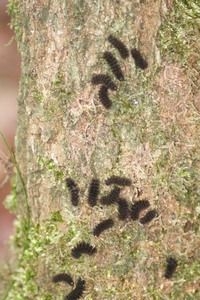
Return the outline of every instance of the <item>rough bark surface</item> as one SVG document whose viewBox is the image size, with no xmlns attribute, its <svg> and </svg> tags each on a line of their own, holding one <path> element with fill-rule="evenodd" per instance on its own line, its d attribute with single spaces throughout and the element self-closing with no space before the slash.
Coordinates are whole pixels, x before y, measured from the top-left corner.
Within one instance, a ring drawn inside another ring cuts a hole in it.
<svg viewBox="0 0 200 300">
<path fill-rule="evenodd" d="M 159 267 L 168 251 L 162 244 L 163 239 L 167 246 L 174 231 L 173 225 L 163 238 L 162 219 L 151 224 L 146 230 L 139 224 L 135 225 L 118 220 L 116 208 L 89 207 L 87 203 L 88 188 L 92 178 L 98 178 L 100 182 L 101 195 L 110 192 L 104 181 L 111 175 L 121 175 L 130 178 L 134 184 L 123 189 L 122 196 L 131 201 L 139 199 L 142 189 L 142 198 L 149 198 L 153 209 L 156 205 L 161 211 L 160 196 L 167 197 L 169 210 L 179 212 L 179 206 L 164 186 L 160 191 L 158 185 L 152 183 L 158 161 L 161 154 L 162 142 L 161 129 L 156 91 L 152 82 L 160 62 L 160 53 L 156 45 L 156 39 L 162 18 L 172 7 L 172 1 L 76 1 L 42 0 L 18 1 L 14 0 L 12 9 L 15 9 L 14 24 L 22 59 L 22 76 L 18 106 L 18 126 L 16 142 L 16 154 L 27 194 L 19 191 L 17 212 L 21 219 L 16 236 L 16 244 L 19 248 L 19 277 L 13 275 L 12 283 L 3 299 L 62 299 L 71 289 L 51 283 L 52 276 L 60 272 L 70 272 L 75 280 L 79 277 L 86 279 L 85 299 L 162 299 L 161 295 L 166 292 L 170 293 L 170 287 L 164 283 Z M 92 86 L 90 82 L 92 74 L 110 72 L 108 67 L 102 57 L 105 50 L 113 52 L 119 60 L 125 76 L 125 82 L 117 82 L 118 90 L 109 94 L 114 105 L 107 111 L 98 100 L 98 87 Z M 132 59 L 122 60 L 115 49 L 107 42 L 108 34 L 113 34 L 125 42 L 128 48 L 139 48 L 148 62 L 148 69 L 142 72 L 136 68 Z M 71 257 L 71 250 L 81 239 L 97 246 L 97 254 L 93 257 L 85 257 L 78 260 Z M 92 229 L 100 220 L 113 216 L 116 226 L 101 239 L 91 236 Z M 67 177 L 74 178 L 80 189 L 80 205 L 76 208 L 71 205 L 70 196 L 65 183 Z M 173 252 L 176 248 L 176 243 L 169 250 Z M 185 241 L 180 244 L 180 249 L 185 246 Z M 21 298 L 19 289 L 23 285 Z M 150 135 L 154 130 L 155 136 Z"/>
<path fill-rule="evenodd" d="M 63 210 L 63 205 L 66 205 L 66 196 L 63 192 L 63 182 L 56 182 L 53 173 L 49 173 L 48 164 L 52 164 L 64 174 L 78 179 L 84 188 L 92 176 L 97 176 L 103 180 L 114 170 L 121 172 L 123 168 L 125 174 L 132 177 L 135 171 L 134 163 L 130 164 L 127 158 L 126 148 L 131 148 L 131 144 L 134 137 L 134 128 L 130 131 L 131 124 L 128 120 L 124 122 L 125 112 L 120 113 L 120 107 L 114 112 L 106 112 L 99 104 L 97 98 L 97 89 L 91 86 L 90 81 L 92 73 L 106 71 L 107 68 L 102 59 L 102 54 L 105 49 L 113 50 L 105 40 L 110 32 L 118 35 L 127 44 L 131 47 L 138 45 L 146 56 L 151 68 L 155 55 L 155 39 L 160 23 L 161 1 L 155 1 L 150 9 L 148 3 L 140 4 L 136 2 L 127 1 L 93 2 L 95 3 L 76 1 L 27 1 L 20 7 L 23 11 L 22 38 L 21 45 L 23 78 L 19 103 L 19 115 L 17 145 L 17 153 L 18 159 L 21 163 L 22 174 L 26 181 L 26 186 L 31 215 L 34 221 L 39 222 L 55 210 Z M 127 63 L 123 62 L 126 75 L 134 81 L 134 68 L 132 60 Z M 122 145 L 118 125 L 123 133 L 126 145 Z"/>
<path fill-rule="evenodd" d="M 93 213 L 85 206 L 88 184 L 94 176 L 103 181 L 112 174 L 121 174 L 139 182 L 146 177 L 143 167 L 139 170 L 133 148 L 137 135 L 134 129 L 134 121 L 130 113 L 126 113 L 126 101 L 130 110 L 134 110 L 134 105 L 131 93 L 134 93 L 133 87 L 136 75 L 134 64 L 130 57 L 127 62 L 122 62 L 122 66 L 126 79 L 126 84 L 118 84 L 119 95 L 112 95 L 114 109 L 107 111 L 102 107 L 98 100 L 98 89 L 90 85 L 91 73 L 106 72 L 108 68 L 102 58 L 103 51 L 108 50 L 117 53 L 106 41 L 108 34 L 112 33 L 122 39 L 128 47 L 139 47 L 143 54 L 148 58 L 149 68 L 153 66 L 156 52 L 155 39 L 160 23 L 160 13 L 162 9 L 160 0 L 153 2 L 150 8 L 149 2 L 127 1 L 24 1 L 20 6 L 20 12 L 23 16 L 20 46 L 22 58 L 22 81 L 19 102 L 19 115 L 16 153 L 25 183 L 31 222 L 38 225 L 50 217 L 52 213 L 59 211 L 64 222 L 70 218 L 82 219 L 80 224 L 90 216 L 89 224 L 94 224 L 95 220 L 103 217 L 105 212 L 97 211 Z M 71 206 L 65 184 L 65 177 L 71 177 L 76 180 L 81 190 L 81 197 L 82 207 L 77 216 L 77 212 L 71 212 Z M 125 101 L 115 107 L 119 97 L 124 97 Z M 130 199 L 134 191 L 130 189 L 128 194 Z M 24 211 L 24 201 L 19 207 Z M 127 297 L 114 295 L 115 299 Z M 96 294 L 95 299 L 103 297 Z M 146 171 L 150 166 L 145 166 Z"/>
</svg>

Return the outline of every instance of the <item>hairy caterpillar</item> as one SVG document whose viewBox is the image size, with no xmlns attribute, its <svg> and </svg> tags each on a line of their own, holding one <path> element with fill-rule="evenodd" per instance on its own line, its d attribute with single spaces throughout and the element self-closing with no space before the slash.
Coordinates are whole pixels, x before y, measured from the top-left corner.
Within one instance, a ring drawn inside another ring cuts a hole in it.
<svg viewBox="0 0 200 300">
<path fill-rule="evenodd" d="M 101 204 L 106 205 L 110 205 L 115 203 L 119 197 L 119 195 L 121 190 L 122 189 L 118 187 L 114 187 L 108 195 L 104 196 L 100 199 Z"/>
<path fill-rule="evenodd" d="M 147 200 L 138 200 L 140 201 L 136 201 L 133 205 L 132 203 L 130 210 L 130 215 L 132 220 L 137 220 L 139 217 L 140 212 L 145 209 L 149 207 L 150 205 L 149 201 Z"/>
<path fill-rule="evenodd" d="M 95 227 L 93 230 L 93 234 L 94 236 L 98 236 L 104 231 L 108 229 L 109 229 L 114 226 L 114 221 L 110 218 L 105 220 L 104 220 L 97 225 Z"/>
<path fill-rule="evenodd" d="M 124 177 L 116 176 L 112 176 L 105 181 L 106 185 L 109 185 L 114 184 L 122 186 L 130 186 L 132 183 L 130 179 Z"/>
<path fill-rule="evenodd" d="M 108 40 L 111 44 L 114 47 L 118 50 L 122 58 L 125 59 L 129 57 L 129 52 L 127 48 L 122 41 L 118 39 L 112 35 L 109 35 Z"/>
<path fill-rule="evenodd" d="M 100 181 L 97 179 L 92 179 L 91 183 L 90 184 L 88 196 L 88 201 L 89 205 L 93 207 L 94 206 L 95 206 L 97 202 L 97 198 L 99 193 Z"/>
<path fill-rule="evenodd" d="M 84 280 L 80 278 L 79 278 L 74 289 L 66 296 L 65 296 L 64 300 L 77 300 L 82 296 L 85 289 L 85 280 Z"/>
<path fill-rule="evenodd" d="M 74 258 L 80 258 L 81 255 L 84 254 L 92 255 L 96 253 L 96 247 L 93 246 L 88 243 L 87 243 L 83 241 L 84 242 L 80 242 L 72 249 L 71 253 Z"/>
<path fill-rule="evenodd" d="M 111 108 L 112 104 L 112 102 L 109 98 L 108 93 L 108 88 L 104 85 L 103 84 L 100 88 L 99 93 L 99 99 L 103 106 L 107 109 Z"/>
<path fill-rule="evenodd" d="M 110 76 L 106 74 L 93 74 L 91 81 L 91 82 L 93 85 L 97 85 L 101 84 L 105 85 L 107 89 L 113 90 L 117 90 L 117 86 L 116 85 L 112 80 Z"/>
<path fill-rule="evenodd" d="M 60 274 L 56 274 L 54 277 L 53 275 L 52 282 L 56 283 L 61 282 L 65 282 L 72 286 L 74 285 L 74 282 L 70 274 L 64 273 L 58 273 Z"/>
<path fill-rule="evenodd" d="M 118 80 L 122 81 L 124 80 L 124 76 L 122 72 L 121 68 L 117 60 L 111 52 L 106 51 L 105 53 L 104 51 L 103 57 L 106 61 L 110 67 L 114 75 Z"/>
<path fill-rule="evenodd" d="M 79 203 L 79 190 L 78 186 L 73 179 L 69 178 L 66 179 L 66 184 L 71 194 L 71 201 L 72 205 L 77 206 Z"/>
<path fill-rule="evenodd" d="M 126 199 L 120 198 L 117 200 L 118 208 L 118 216 L 120 220 L 124 220 L 128 218 L 129 216 L 129 207 L 127 202 Z"/>
<path fill-rule="evenodd" d="M 131 54 L 135 62 L 136 67 L 138 67 L 144 70 L 145 69 L 148 67 L 148 63 L 146 61 L 142 56 L 139 51 L 135 48 L 133 49 L 131 49 Z"/>
<path fill-rule="evenodd" d="M 167 260 L 167 264 L 164 276 L 168 279 L 171 278 L 177 267 L 177 263 L 176 259 L 172 257 L 168 257 Z"/>
<path fill-rule="evenodd" d="M 144 217 L 140 218 L 140 220 L 139 220 L 141 224 L 145 224 L 150 222 L 151 221 L 156 217 L 158 216 L 158 214 L 156 210 L 154 209 L 149 211 L 148 211 Z"/>
</svg>

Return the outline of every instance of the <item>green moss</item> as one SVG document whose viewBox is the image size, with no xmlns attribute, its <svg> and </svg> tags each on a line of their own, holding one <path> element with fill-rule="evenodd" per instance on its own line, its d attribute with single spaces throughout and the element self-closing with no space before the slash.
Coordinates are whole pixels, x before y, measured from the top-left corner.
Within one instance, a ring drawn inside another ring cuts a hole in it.
<svg viewBox="0 0 200 300">
<path fill-rule="evenodd" d="M 194 54 L 197 50 L 195 46 L 196 42 L 196 37 L 199 31 L 200 27 L 199 19 L 200 17 L 200 4 L 198 0 L 192 0 L 194 1 L 186 0 L 175 0 L 173 8 L 170 13 L 166 18 L 166 20 L 161 27 L 159 34 L 159 43 L 161 51 L 163 56 L 167 56 L 173 61 L 179 62 L 182 65 L 188 65 L 188 57 Z"/>
<path fill-rule="evenodd" d="M 183 157 L 176 165 L 176 167 L 171 171 L 168 184 L 171 191 L 175 196 L 177 200 L 184 204 L 194 208 L 198 205 L 199 201 L 200 194 L 199 187 L 198 183 L 200 178 L 198 166 L 195 166 L 195 161 L 192 165 L 190 159 L 192 158 L 187 159 L 187 157 Z"/>
<path fill-rule="evenodd" d="M 184 257 L 177 257 L 178 262 L 178 266 L 176 271 L 170 280 L 173 284 L 173 288 L 168 290 L 167 292 L 163 292 L 160 288 L 156 281 L 156 276 L 154 276 L 157 271 L 156 270 L 151 270 L 152 277 L 149 277 L 149 280 L 147 288 L 147 297 L 144 299 L 174 299 L 172 300 L 179 299 L 183 300 L 186 299 L 198 299 L 199 292 L 198 287 L 190 292 L 185 289 L 186 286 L 191 287 L 195 283 L 197 283 L 200 275 L 200 265 L 198 260 L 189 262 L 188 258 Z M 163 271 L 164 273 L 164 268 Z M 157 268 L 158 269 L 158 265 Z"/>
<path fill-rule="evenodd" d="M 64 292 L 55 285 L 52 285 L 51 293 L 49 292 L 47 286 L 36 279 L 41 280 L 41 276 L 46 278 L 47 285 L 51 284 L 51 277 L 58 272 L 69 270 L 74 275 L 74 259 L 70 256 L 71 247 L 75 245 L 80 234 L 80 231 L 83 239 L 88 240 L 89 234 L 83 223 L 80 228 L 70 221 L 66 224 L 69 230 L 64 233 L 58 229 L 58 225 L 62 222 L 62 218 L 59 212 L 54 212 L 49 220 L 45 221 L 42 226 L 37 225 L 33 225 L 28 229 L 27 224 L 22 222 L 17 224 L 17 230 L 14 242 L 15 244 L 15 248 L 21 253 L 16 272 L 12 275 L 12 286 L 7 296 L 7 299 L 38 299 L 42 300 L 55 298 L 55 294 L 59 293 L 57 299 L 63 299 Z M 46 269 L 42 275 L 38 270 L 40 264 L 45 265 Z M 79 259 L 79 266 L 84 267 L 85 263 L 84 258 Z"/>
<path fill-rule="evenodd" d="M 56 211 L 53 213 L 52 214 L 51 220 L 55 222 L 63 222 L 63 219 L 60 213 L 60 211 Z"/>
<path fill-rule="evenodd" d="M 43 97 L 43 96 L 42 92 L 35 88 L 35 86 L 33 83 L 32 96 L 34 98 L 34 102 L 38 104 L 41 103 L 42 103 Z"/>
<path fill-rule="evenodd" d="M 180 270 L 181 275 L 182 273 L 183 278 L 186 282 L 190 282 L 191 283 L 195 280 L 200 277 L 200 263 L 197 259 L 197 261 L 191 261 L 193 262 L 187 261 L 185 262 Z"/>
<path fill-rule="evenodd" d="M 8 288 L 7 292 L 3 299 L 21 299 L 39 299 L 43 300 L 48 299 L 53 299 L 52 295 L 46 291 L 41 296 L 37 282 L 38 270 L 38 261 L 47 255 L 46 250 L 53 244 L 57 244 L 59 237 L 60 239 L 61 233 L 57 230 L 57 225 L 62 219 L 58 212 L 54 212 L 50 219 L 45 222 L 42 226 L 30 224 L 23 220 L 21 221 L 17 221 L 16 228 L 16 232 L 14 240 L 14 246 L 18 253 L 19 258 L 18 265 L 16 269 L 11 278 L 11 284 Z"/>
<path fill-rule="evenodd" d="M 71 92 L 69 91 L 67 91 L 66 86 L 65 78 L 64 74 L 60 71 L 59 71 L 55 79 L 52 83 L 51 88 L 52 96 L 57 99 L 57 103 L 64 105 L 65 105 L 67 101 L 67 97 L 71 95 Z"/>
<path fill-rule="evenodd" d="M 198 260 L 196 261 L 189 262 L 185 257 L 185 261 L 183 261 L 179 264 L 179 268 L 178 273 L 175 277 L 175 282 L 173 291 L 169 295 L 169 299 L 176 300 L 177 298 L 185 300 L 186 299 L 199 299 L 200 293 L 198 287 L 198 279 L 200 275 L 200 264 Z M 186 289 L 186 291 L 183 296 L 182 290 L 184 286 L 187 286 L 191 288 L 193 286 L 195 287 L 190 291 Z M 177 279 L 181 277 L 181 281 Z"/>
<path fill-rule="evenodd" d="M 65 176 L 63 171 L 56 165 L 55 164 L 53 160 L 48 158 L 42 157 L 38 157 L 38 164 L 41 169 L 46 170 L 51 174 L 53 175 L 56 181 L 61 181 L 63 180 Z"/>
<path fill-rule="evenodd" d="M 161 153 L 154 166 L 155 170 L 154 175 L 152 178 L 152 184 L 154 188 L 159 189 L 163 188 L 166 189 L 166 187 L 173 196 L 183 205 L 187 205 L 189 207 L 193 209 L 198 205 L 199 201 L 200 193 L 199 189 L 198 184 L 200 178 L 199 171 L 199 163 L 198 154 L 193 151 L 183 154 L 181 153 L 175 153 L 173 157 L 168 148 L 166 147 Z"/>
</svg>

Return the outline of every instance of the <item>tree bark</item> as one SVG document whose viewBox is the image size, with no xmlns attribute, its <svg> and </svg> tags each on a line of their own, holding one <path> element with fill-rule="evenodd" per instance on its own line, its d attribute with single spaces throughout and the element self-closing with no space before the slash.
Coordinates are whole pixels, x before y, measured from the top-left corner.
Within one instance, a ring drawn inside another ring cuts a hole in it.
<svg viewBox="0 0 200 300">
<path fill-rule="evenodd" d="M 131 179 L 134 184 L 129 187 L 123 188 L 122 195 L 131 202 L 133 198 L 140 199 L 135 190 L 143 190 L 143 197 L 153 198 L 154 192 L 151 181 L 154 171 L 153 167 L 158 158 L 158 149 L 152 149 L 149 137 L 149 124 L 156 128 L 156 108 L 153 103 L 152 88 L 149 83 L 154 75 L 155 65 L 160 63 L 159 51 L 156 45 L 156 37 L 161 21 L 168 8 L 164 1 L 76 1 L 42 0 L 22 1 L 14 0 L 9 3 L 13 19 L 12 23 L 15 30 L 21 57 L 22 75 L 18 101 L 18 125 L 16 141 L 16 159 L 21 173 L 17 186 L 17 206 L 16 211 L 18 218 L 15 240 L 15 246 L 18 251 L 18 261 L 4 299 L 62 299 L 71 291 L 70 287 L 52 283 L 52 276 L 60 272 L 70 273 L 76 283 L 79 276 L 86 281 L 85 299 L 151 299 L 152 286 L 156 286 L 156 277 L 160 272 L 154 268 L 157 261 L 150 266 L 146 261 L 145 255 L 156 241 L 157 231 L 156 223 L 146 232 L 137 224 L 118 220 L 116 207 L 89 206 L 87 202 L 88 189 L 92 178 L 98 178 L 100 182 L 100 196 L 104 195 L 110 191 L 104 180 L 113 175 L 120 175 Z M 113 104 L 111 109 L 107 110 L 103 107 L 98 98 L 99 87 L 91 85 L 92 74 L 109 72 L 113 76 L 102 57 L 104 51 L 111 51 L 119 60 L 125 76 L 125 82 L 117 82 L 118 91 L 108 93 Z M 110 33 L 124 41 L 128 48 L 138 48 L 149 63 L 146 71 L 136 69 L 132 57 L 124 61 L 106 39 Z M 71 249 L 79 242 L 84 240 L 96 246 L 98 252 L 93 256 L 86 256 L 76 259 L 71 256 Z M 99 221 L 113 216 L 116 226 L 98 239 L 92 235 L 92 229 Z M 71 204 L 69 192 L 66 185 L 66 178 L 72 178 L 80 187 L 80 203 L 76 208 Z M 146 240 L 148 245 L 144 250 L 140 250 Z M 145 103 L 146 116 L 142 111 Z M 148 270 L 144 270 L 147 263 Z"/>
</svg>

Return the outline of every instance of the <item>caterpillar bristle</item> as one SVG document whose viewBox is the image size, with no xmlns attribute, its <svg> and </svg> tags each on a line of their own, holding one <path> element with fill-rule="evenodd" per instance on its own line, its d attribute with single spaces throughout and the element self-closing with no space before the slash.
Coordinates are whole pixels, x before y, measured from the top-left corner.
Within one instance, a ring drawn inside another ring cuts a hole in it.
<svg viewBox="0 0 200 300">
<path fill-rule="evenodd" d="M 132 220 L 137 220 L 139 217 L 140 212 L 145 209 L 149 207 L 150 205 L 149 201 L 147 200 L 140 200 L 138 201 L 137 201 L 133 204 L 131 205 L 130 212 L 130 216 Z"/>
<path fill-rule="evenodd" d="M 128 201 L 127 203 L 126 199 L 120 198 L 117 200 L 118 208 L 118 217 L 120 220 L 124 220 L 128 218 L 130 213 L 129 208 Z"/>
<path fill-rule="evenodd" d="M 79 202 L 79 190 L 78 186 L 73 179 L 69 178 L 66 179 L 66 184 L 70 193 L 71 198 L 71 202 L 73 206 L 78 206 Z"/>
<path fill-rule="evenodd" d="M 154 209 L 149 211 L 148 211 L 144 217 L 140 218 L 139 221 L 141 224 L 146 224 L 150 222 L 156 217 L 158 216 L 158 214 L 156 210 Z"/>
<path fill-rule="evenodd" d="M 74 289 L 67 295 L 65 296 L 64 300 L 77 300 L 81 298 L 85 290 L 85 280 L 84 280 L 80 278 L 79 278 Z"/>
<path fill-rule="evenodd" d="M 88 196 L 88 204 L 93 207 L 94 206 L 97 204 L 97 200 L 99 193 L 100 183 L 99 179 L 92 179 L 91 183 L 90 184 Z"/>
<path fill-rule="evenodd" d="M 83 254 L 93 255 L 94 254 L 97 252 L 96 247 L 91 245 L 90 244 L 83 241 L 84 242 L 80 242 L 72 249 L 71 253 L 73 257 L 78 259 Z"/>
<path fill-rule="evenodd" d="M 110 99 L 108 95 L 108 88 L 104 85 L 102 85 L 99 90 L 99 99 L 101 103 L 106 109 L 110 109 L 112 105 L 112 101 Z"/>
<path fill-rule="evenodd" d="M 167 263 L 165 272 L 164 276 L 166 279 L 170 279 L 173 275 L 176 269 L 178 264 L 177 265 L 177 261 L 176 259 L 172 257 L 168 257 L 166 261 Z"/>
<path fill-rule="evenodd" d="M 128 49 L 123 42 L 112 35 L 109 35 L 108 37 L 108 41 L 110 42 L 112 46 L 118 50 L 122 58 L 125 59 L 129 57 L 129 51 Z"/>
<path fill-rule="evenodd" d="M 117 184 L 115 185 L 126 186 L 130 186 L 132 183 L 133 182 L 129 179 L 124 177 L 116 176 L 112 176 L 110 177 L 105 181 L 106 185 Z"/>
<path fill-rule="evenodd" d="M 93 230 L 93 235 L 98 237 L 102 232 L 113 227 L 114 225 L 114 221 L 110 218 L 105 220 L 104 220 L 97 225 L 95 227 Z"/>
<path fill-rule="evenodd" d="M 121 188 L 115 186 L 108 195 L 101 197 L 100 201 L 102 205 L 110 205 L 115 203 L 119 197 L 119 196 L 121 189 Z"/>
<path fill-rule="evenodd" d="M 112 80 L 110 76 L 106 74 L 93 74 L 91 81 L 91 82 L 93 85 L 97 85 L 101 84 L 105 85 L 107 89 L 113 90 L 117 90 L 117 86 L 116 85 Z"/>
<path fill-rule="evenodd" d="M 61 273 L 54 275 L 52 279 L 52 282 L 56 283 L 60 282 L 64 282 L 72 286 L 74 285 L 74 282 L 70 274 L 66 273 Z"/>
<path fill-rule="evenodd" d="M 138 67 L 143 70 L 147 68 L 148 67 L 148 63 L 146 61 L 142 56 L 139 51 L 139 49 L 138 51 L 135 47 L 134 49 L 131 49 L 131 54 L 135 62 L 136 67 Z"/>
<path fill-rule="evenodd" d="M 124 80 L 124 76 L 122 72 L 121 68 L 117 60 L 111 52 L 106 51 L 105 53 L 104 51 L 103 57 L 106 61 L 110 67 L 114 75 L 119 81 L 123 81 Z"/>
</svg>

